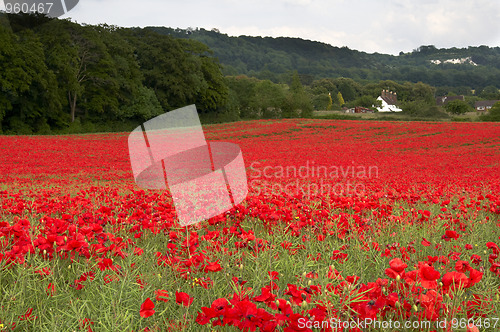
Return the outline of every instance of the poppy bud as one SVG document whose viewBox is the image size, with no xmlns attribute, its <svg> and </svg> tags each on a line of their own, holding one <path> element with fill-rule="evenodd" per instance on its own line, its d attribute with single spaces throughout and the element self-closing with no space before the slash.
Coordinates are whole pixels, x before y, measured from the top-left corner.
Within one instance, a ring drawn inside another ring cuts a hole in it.
<svg viewBox="0 0 500 332">
<path fill-rule="evenodd" d="M 305 301 L 304 301 L 301 303 L 301 307 L 304 308 L 308 307 L 307 306 L 307 302 Z"/>
<path fill-rule="evenodd" d="M 43 250 L 43 255 L 46 255 L 47 253 L 46 249 Z"/>
<path fill-rule="evenodd" d="M 417 312 L 418 310 L 417 306 L 414 304 L 412 308 L 414 312 Z"/>
<path fill-rule="evenodd" d="M 398 310 L 401 306 L 401 304 L 398 300 L 395 304 L 396 308 L 398 308 Z"/>
<path fill-rule="evenodd" d="M 396 280 L 398 283 L 401 279 L 400 275 L 397 275 Z"/>
<path fill-rule="evenodd" d="M 240 270 L 243 270 L 243 264 L 240 264 L 239 267 Z"/>
<path fill-rule="evenodd" d="M 307 273 L 305 272 L 302 273 L 302 278 L 305 278 Z"/>
<path fill-rule="evenodd" d="M 313 283 L 312 282 L 310 279 L 308 282 L 308 286 L 309 286 Z"/>
</svg>

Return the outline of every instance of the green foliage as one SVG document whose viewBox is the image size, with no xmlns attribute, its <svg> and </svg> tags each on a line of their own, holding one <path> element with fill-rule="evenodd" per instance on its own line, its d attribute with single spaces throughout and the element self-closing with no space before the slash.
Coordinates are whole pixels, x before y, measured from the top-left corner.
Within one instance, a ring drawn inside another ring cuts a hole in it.
<svg viewBox="0 0 500 332">
<path fill-rule="evenodd" d="M 64 132 L 91 132 L 129 128 L 166 111 L 195 103 L 203 121 L 213 123 L 240 119 L 310 117 L 314 109 L 320 110 L 340 109 L 341 105 L 371 107 L 384 88 L 396 93 L 408 116 L 437 118 L 447 116 L 433 106 L 436 92 L 467 95 L 467 103 L 472 106 L 478 97 L 472 96 L 471 89 L 475 88 L 481 98 L 500 99 L 498 93 L 500 66 L 496 65 L 500 50 L 481 47 L 455 51 L 455 57 L 469 52 L 480 66 L 474 67 L 430 65 L 429 59 L 440 59 L 451 54 L 446 51 L 426 46 L 399 57 L 364 53 L 294 38 L 228 37 L 217 32 L 198 29 L 189 32 L 164 28 L 128 29 L 105 25 L 80 25 L 67 20 L 52 19 L 36 15 L 19 14 L 9 17 L 13 31 L 4 24 L 0 25 L 0 133 L 46 134 Z M 222 72 L 247 75 L 224 77 Z M 438 90 L 423 82 L 437 82 Z M 394 79 L 374 82 L 387 76 Z M 0 14 L 0 19 L 5 20 L 5 15 Z"/>
<path fill-rule="evenodd" d="M 128 105 L 124 106 L 120 111 L 119 117 L 123 119 L 125 118 L 129 119 L 132 118 L 137 117 L 143 120 L 147 120 L 159 115 L 163 113 L 163 110 L 153 90 L 143 86 L 139 87 L 139 88 L 137 97 Z"/>
<path fill-rule="evenodd" d="M 309 117 L 312 115 L 313 107 L 310 97 L 306 93 L 302 85 L 297 71 L 295 71 L 292 76 L 292 80 L 290 86 L 289 91 L 283 103 L 282 109 L 284 118 L 289 118 L 299 116 L 305 117 Z"/>
<path fill-rule="evenodd" d="M 480 119 L 481 121 L 500 122 L 500 102 L 496 102 L 498 103 L 494 104 L 487 114 L 481 116 Z"/>
<path fill-rule="evenodd" d="M 331 96 L 325 93 L 321 93 L 323 94 L 314 95 L 312 96 L 312 100 L 313 106 L 315 110 L 328 110 L 332 108 L 332 104 L 330 103 L 331 99 Z"/>
<path fill-rule="evenodd" d="M 254 111 L 253 106 L 253 101 L 255 93 L 255 88 L 258 82 L 258 80 L 254 78 L 249 78 L 243 75 L 236 77 L 226 77 L 225 81 L 229 89 L 228 107 L 236 108 L 241 118 L 258 118 L 258 113 Z"/>
<path fill-rule="evenodd" d="M 455 94 L 469 94 L 471 89 L 480 89 L 489 85 L 500 87 L 500 47 L 491 48 L 484 46 L 463 48 L 439 49 L 432 45 L 421 46 L 413 52 L 396 56 L 376 53 L 372 54 L 351 50 L 346 47 L 340 48 L 322 43 L 294 38 L 251 37 L 247 36 L 231 37 L 222 33 L 200 29 L 190 31 L 160 27 L 155 27 L 154 30 L 160 33 L 177 37 L 201 41 L 210 47 L 223 66 L 224 74 L 233 76 L 242 75 L 252 76 L 262 79 L 268 79 L 274 82 L 288 82 L 289 71 L 297 70 L 303 78 L 303 84 L 309 84 L 310 77 L 317 79 L 333 77 L 346 77 L 356 80 L 380 81 L 389 78 L 397 81 L 422 82 L 434 86 L 465 88 Z M 443 62 L 447 59 L 469 58 L 478 66 L 468 63 L 458 65 Z M 342 90 L 345 100 L 350 101 L 359 96 L 352 98 Z M 441 60 L 442 64 L 433 64 L 430 60 Z"/>
<path fill-rule="evenodd" d="M 363 96 L 356 98 L 353 102 L 349 103 L 349 106 L 352 107 L 359 106 L 367 108 L 373 108 L 373 106 L 381 106 L 381 102 L 374 97 L 367 95 L 363 95 Z"/>
<path fill-rule="evenodd" d="M 458 100 L 455 100 L 448 102 L 445 106 L 446 111 L 452 114 L 463 114 L 473 110 L 470 106 L 466 101 Z"/>
<path fill-rule="evenodd" d="M 489 85 L 484 88 L 479 95 L 481 98 L 489 100 L 499 100 L 500 98 L 500 92 L 498 88 L 492 85 Z"/>
<path fill-rule="evenodd" d="M 345 103 L 345 101 L 352 101 L 358 96 L 361 89 L 361 85 L 353 80 L 348 78 L 342 78 L 344 77 L 334 80 L 334 81 L 336 85 L 342 99 L 338 98 L 338 101 L 340 105 L 346 104 Z"/>
<path fill-rule="evenodd" d="M 20 14 L 9 17 L 15 33 L 4 24 L 0 25 L 0 128 L 7 133 L 37 133 L 64 132 L 66 127 L 69 132 L 79 132 L 111 129 L 110 123 L 118 122 L 125 123 L 148 119 L 171 109 L 195 103 L 201 113 L 220 112 L 227 101 L 228 89 L 218 62 L 206 45 L 193 40 L 182 40 L 158 34 L 148 29 L 128 29 L 105 25 L 80 25 L 67 20 L 49 19 L 33 15 Z"/>
<path fill-rule="evenodd" d="M 420 100 L 413 101 L 409 101 L 402 103 L 403 115 L 407 115 L 411 116 L 415 118 L 432 119 L 439 119 L 437 118 L 446 119 L 450 117 L 447 114 L 441 111 L 437 106 L 428 104 L 424 101 Z"/>
<path fill-rule="evenodd" d="M 281 108 L 284 102 L 286 97 L 284 88 L 282 86 L 275 84 L 268 80 L 264 80 L 256 84 L 254 90 L 254 95 L 249 106 L 255 111 L 253 112 L 259 115 L 263 118 L 280 118 L 282 109 Z"/>
<path fill-rule="evenodd" d="M 332 94 L 328 94 L 328 103 L 326 109 L 326 110 L 330 110 L 332 108 L 333 102 L 331 95 Z"/>
<path fill-rule="evenodd" d="M 343 106 L 345 103 L 342 93 L 339 91 L 337 95 L 337 103 L 341 106 Z"/>
</svg>

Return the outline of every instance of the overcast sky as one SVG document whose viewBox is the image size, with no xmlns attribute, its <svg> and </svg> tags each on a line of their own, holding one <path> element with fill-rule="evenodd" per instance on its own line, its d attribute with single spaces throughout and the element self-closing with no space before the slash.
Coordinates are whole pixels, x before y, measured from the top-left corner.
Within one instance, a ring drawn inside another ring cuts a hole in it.
<svg viewBox="0 0 500 332">
<path fill-rule="evenodd" d="M 234 0 L 82 0 L 67 16 L 80 23 L 104 23 L 126 27 L 137 26 L 163 26 L 175 28 L 198 27 L 208 29 L 216 28 L 231 36 L 247 35 L 256 36 L 279 36 L 296 37 L 323 42 L 339 47 L 343 46 L 371 53 L 375 52 L 396 54 L 400 51 L 409 52 L 421 45 L 434 45 L 439 48 L 477 46 L 481 45 L 500 46 L 500 0 L 326 0 L 254 0 L 250 1 Z"/>
</svg>

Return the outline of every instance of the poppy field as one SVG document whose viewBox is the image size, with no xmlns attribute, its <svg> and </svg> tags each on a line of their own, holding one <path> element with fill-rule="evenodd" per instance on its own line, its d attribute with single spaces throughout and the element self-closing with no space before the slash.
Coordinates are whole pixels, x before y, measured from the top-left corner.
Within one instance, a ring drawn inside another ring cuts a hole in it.
<svg viewBox="0 0 500 332">
<path fill-rule="evenodd" d="M 130 164 L 126 133 L 55 136 L 0 136 L 0 331 L 410 331 L 497 331 L 500 327 L 500 125 L 492 123 L 381 122 L 295 119 L 287 120 L 263 120 L 204 126 L 207 142 L 222 141 L 240 145 L 245 163 L 249 190 L 246 200 L 223 214 L 187 227 L 180 227 L 168 190 L 142 190 L 135 185 Z"/>
</svg>

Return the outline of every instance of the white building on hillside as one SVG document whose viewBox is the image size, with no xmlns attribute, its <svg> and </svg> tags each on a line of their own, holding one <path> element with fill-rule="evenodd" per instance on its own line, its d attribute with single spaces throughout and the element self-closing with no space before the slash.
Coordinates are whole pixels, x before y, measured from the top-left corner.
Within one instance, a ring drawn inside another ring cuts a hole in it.
<svg viewBox="0 0 500 332">
<path fill-rule="evenodd" d="M 382 94 L 376 99 L 381 101 L 382 106 L 376 109 L 380 112 L 400 112 L 403 110 L 398 107 L 397 106 L 397 94 L 387 90 L 382 90 Z"/>
</svg>

